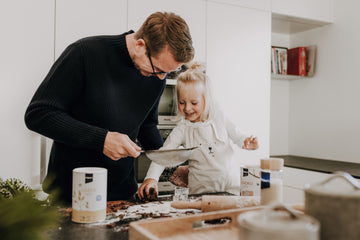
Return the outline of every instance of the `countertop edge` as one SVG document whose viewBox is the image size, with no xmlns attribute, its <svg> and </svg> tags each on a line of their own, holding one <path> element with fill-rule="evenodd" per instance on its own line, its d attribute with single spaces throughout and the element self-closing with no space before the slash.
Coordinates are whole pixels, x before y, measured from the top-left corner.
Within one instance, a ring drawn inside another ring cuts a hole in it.
<svg viewBox="0 0 360 240">
<path fill-rule="evenodd" d="M 326 173 L 332 173 L 336 171 L 341 171 L 346 172 L 350 174 L 355 178 L 360 178 L 360 164 L 358 163 L 349 162 L 332 160 L 315 158 L 306 157 L 291 155 L 273 155 L 270 157 L 275 157 L 284 158 L 284 167 L 289 167 L 319 172 Z"/>
</svg>

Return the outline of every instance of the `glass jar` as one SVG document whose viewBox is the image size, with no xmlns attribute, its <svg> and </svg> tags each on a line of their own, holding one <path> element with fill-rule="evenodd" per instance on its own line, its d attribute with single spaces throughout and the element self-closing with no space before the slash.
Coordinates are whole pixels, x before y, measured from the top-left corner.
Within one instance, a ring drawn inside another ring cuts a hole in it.
<svg viewBox="0 0 360 240">
<path fill-rule="evenodd" d="M 284 161 L 280 158 L 265 158 L 261 160 L 261 205 L 266 205 L 274 201 L 279 203 L 283 203 L 283 167 Z"/>
</svg>

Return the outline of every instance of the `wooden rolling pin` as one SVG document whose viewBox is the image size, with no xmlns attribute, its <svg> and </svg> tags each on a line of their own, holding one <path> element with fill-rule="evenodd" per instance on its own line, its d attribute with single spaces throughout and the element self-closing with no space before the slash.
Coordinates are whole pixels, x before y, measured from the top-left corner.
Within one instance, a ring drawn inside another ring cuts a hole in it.
<svg viewBox="0 0 360 240">
<path fill-rule="evenodd" d="M 179 209 L 200 209 L 204 212 L 216 211 L 219 210 L 232 209 L 248 207 L 260 205 L 260 197 L 250 196 L 223 196 L 207 195 L 203 195 L 201 201 L 189 202 L 191 201 L 175 201 L 171 203 L 171 207 Z"/>
</svg>

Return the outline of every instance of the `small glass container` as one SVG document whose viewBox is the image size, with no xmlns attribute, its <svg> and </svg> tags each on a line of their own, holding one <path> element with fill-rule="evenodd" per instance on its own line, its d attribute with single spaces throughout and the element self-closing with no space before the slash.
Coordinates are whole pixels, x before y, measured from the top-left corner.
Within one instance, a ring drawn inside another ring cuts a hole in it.
<svg viewBox="0 0 360 240">
<path fill-rule="evenodd" d="M 261 160 L 261 205 L 266 205 L 274 201 L 281 203 L 283 202 L 283 167 L 284 163 L 283 159 L 279 158 L 266 158 Z"/>
<path fill-rule="evenodd" d="M 188 199 L 189 192 L 189 188 L 185 187 L 176 186 L 174 190 L 173 202 L 174 201 L 187 201 Z"/>
</svg>

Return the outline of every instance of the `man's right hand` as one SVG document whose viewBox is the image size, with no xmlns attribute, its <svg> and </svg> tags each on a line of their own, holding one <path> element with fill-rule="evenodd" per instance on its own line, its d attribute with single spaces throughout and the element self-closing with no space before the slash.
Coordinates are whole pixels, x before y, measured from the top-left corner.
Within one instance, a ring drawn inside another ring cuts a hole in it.
<svg viewBox="0 0 360 240">
<path fill-rule="evenodd" d="M 109 131 L 106 136 L 104 146 L 103 152 L 105 155 L 113 160 L 119 160 L 120 158 L 124 158 L 130 156 L 135 158 L 139 156 L 141 148 L 130 139 L 127 135 L 116 132 L 111 132 Z"/>
</svg>

